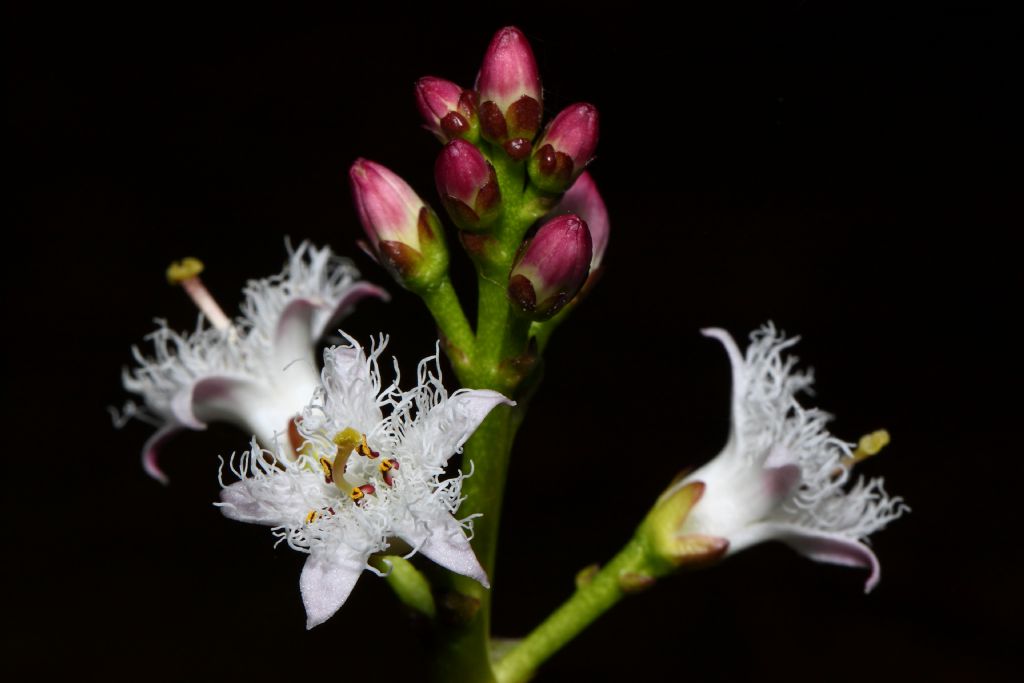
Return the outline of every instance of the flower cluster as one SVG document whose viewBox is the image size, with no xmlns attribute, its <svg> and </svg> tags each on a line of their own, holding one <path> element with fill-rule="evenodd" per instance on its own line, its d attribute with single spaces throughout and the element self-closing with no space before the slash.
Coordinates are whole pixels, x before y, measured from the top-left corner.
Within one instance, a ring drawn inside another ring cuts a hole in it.
<svg viewBox="0 0 1024 683">
<path fill-rule="evenodd" d="M 254 435 L 264 448 L 287 453 L 293 452 L 296 434 L 292 421 L 309 401 L 320 382 L 314 353 L 316 341 L 360 300 L 369 296 L 388 299 L 386 292 L 362 280 L 351 262 L 335 257 L 328 247 L 318 248 L 304 242 L 289 251 L 288 262 L 279 275 L 249 282 L 244 290 L 240 316 L 233 321 L 225 315 L 199 281 L 200 263 L 193 258 L 171 267 L 167 277 L 185 288 L 204 312 L 192 334 L 173 332 L 163 320 L 148 339 L 153 345 L 153 356 L 147 357 L 135 346 L 132 350 L 138 367 L 123 372 L 124 388 L 142 397 L 144 409 L 128 403 L 125 413 L 155 422 L 159 428 L 142 449 L 145 471 L 164 483 L 167 478 L 158 465 L 159 450 L 170 436 L 182 429 L 202 430 L 213 421 L 229 422 Z"/>
<path fill-rule="evenodd" d="M 404 392 L 394 383 L 382 388 L 378 360 L 386 341 L 367 352 L 350 338 L 350 345 L 327 349 L 321 387 L 298 423 L 303 443 L 296 458 L 282 458 L 255 445 L 231 466 L 239 481 L 223 486 L 221 509 L 228 518 L 273 526 L 275 534 L 292 548 L 309 554 L 299 581 L 309 629 L 325 621 L 343 604 L 361 573 L 372 555 L 386 551 L 398 540 L 400 552 L 419 553 L 450 570 L 489 585 L 465 534 L 472 520 L 457 521 L 453 516 L 460 504 L 463 474 L 444 479 L 446 464 L 494 407 L 513 402 L 490 390 L 461 390 L 449 395 L 442 384 L 436 355 L 419 363 L 416 386 Z"/>
<path fill-rule="evenodd" d="M 678 547 L 713 555 L 732 554 L 757 543 L 779 539 L 814 561 L 865 567 L 871 571 L 865 587 L 869 592 L 879 580 L 879 562 L 864 540 L 908 510 L 900 498 L 887 496 L 881 479 L 859 479 L 849 487 L 850 470 L 856 462 L 877 452 L 889 439 L 883 431 L 864 438 L 856 448 L 832 436 L 825 428 L 829 415 L 819 410 L 802 408 L 795 396 L 811 387 L 812 375 L 794 370 L 797 358 L 783 355 L 798 339 L 786 339 L 770 324 L 752 334 L 751 343 L 744 355 L 727 332 L 720 329 L 705 329 L 704 334 L 721 342 L 729 357 L 733 375 L 731 426 L 728 441 L 719 455 L 668 490 L 661 500 L 679 496 L 687 497 L 689 509 L 680 528 L 673 530 Z"/>
<path fill-rule="evenodd" d="M 900 498 L 887 496 L 881 479 L 851 478 L 852 468 L 888 443 L 884 430 L 867 436 L 855 447 L 829 434 L 827 413 L 803 407 L 797 398 L 813 381 L 786 352 L 794 344 L 769 324 L 754 333 L 744 353 L 723 329 L 703 331 L 724 346 L 733 372 L 729 439 L 717 457 L 672 485 L 656 502 L 625 549 L 603 567 L 581 573 L 573 597 L 548 620 L 495 663 L 488 649 L 489 589 L 503 477 L 523 408 L 505 396 L 532 396 L 544 366 L 540 361 L 550 334 L 587 293 L 603 270 L 610 223 L 604 201 L 589 170 L 599 138 L 599 111 L 589 103 L 571 104 L 544 124 L 544 94 L 531 46 L 518 28 L 506 27 L 493 36 L 472 89 L 429 75 L 416 83 L 416 102 L 425 125 L 444 145 L 434 164 L 434 185 L 459 239 L 447 241 L 440 216 L 401 177 L 379 163 L 359 158 L 348 171 L 354 203 L 366 237 L 363 249 L 427 306 L 456 375 L 466 388 L 449 393 L 442 382 L 438 353 L 419 362 L 412 387 L 403 390 L 398 377 L 386 385 L 379 364 L 388 340 L 383 335 L 366 348 L 341 331 L 347 343 L 326 349 L 320 370 L 315 352 L 318 339 L 363 297 L 388 298 L 381 289 L 359 280 L 353 265 L 305 242 L 290 251 L 281 274 L 247 284 L 238 318 L 227 316 L 200 281 L 201 262 L 189 258 L 169 268 L 167 279 L 182 286 L 202 312 L 193 333 L 175 333 L 163 321 L 151 336 L 152 356 L 133 348 L 137 366 L 123 373 L 124 388 L 142 397 L 144 408 L 129 404 L 126 414 L 153 421 L 159 428 L 144 446 L 143 464 L 149 475 L 166 482 L 156 458 L 164 441 L 179 429 L 203 429 L 214 420 L 232 423 L 252 435 L 248 450 L 221 463 L 219 510 L 229 519 L 268 526 L 279 542 L 307 555 L 299 581 L 308 629 L 324 623 L 344 604 L 364 570 L 387 576 L 399 599 L 445 626 L 436 635 L 461 640 L 442 649 L 445 656 L 483 669 L 463 676 L 466 680 L 527 680 L 542 660 L 613 603 L 682 566 L 713 561 L 763 541 L 780 540 L 813 560 L 870 569 L 867 591 L 879 581 L 879 564 L 866 539 L 908 510 Z M 448 243 L 463 246 L 478 273 L 477 321 L 471 325 L 449 273 Z M 402 559 L 418 554 L 459 576 L 440 589 Z M 448 465 L 486 418 L 488 426 L 468 445 L 461 471 Z M 470 542 L 476 519 L 486 552 L 477 557 Z M 473 461 L 485 464 L 472 479 Z"/>
</svg>

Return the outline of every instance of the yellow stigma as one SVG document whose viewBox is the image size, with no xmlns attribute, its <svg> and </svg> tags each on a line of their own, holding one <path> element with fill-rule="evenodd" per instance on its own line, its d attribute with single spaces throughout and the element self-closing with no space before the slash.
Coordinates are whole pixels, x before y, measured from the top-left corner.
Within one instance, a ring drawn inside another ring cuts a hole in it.
<svg viewBox="0 0 1024 683">
<path fill-rule="evenodd" d="M 357 431 L 351 427 L 347 427 L 332 438 L 333 443 L 337 446 L 337 456 L 346 456 L 362 442 L 363 436 Z"/>
<path fill-rule="evenodd" d="M 843 460 L 843 465 L 847 467 L 851 467 L 857 463 L 877 454 L 890 442 L 890 435 L 886 430 L 882 429 L 873 432 L 862 437 L 859 441 L 857 447 L 851 455 Z"/>
<path fill-rule="evenodd" d="M 169 284 L 176 285 L 196 277 L 203 271 L 204 265 L 199 259 L 192 257 L 186 257 L 180 261 L 174 262 L 166 269 L 166 276 Z"/>
</svg>

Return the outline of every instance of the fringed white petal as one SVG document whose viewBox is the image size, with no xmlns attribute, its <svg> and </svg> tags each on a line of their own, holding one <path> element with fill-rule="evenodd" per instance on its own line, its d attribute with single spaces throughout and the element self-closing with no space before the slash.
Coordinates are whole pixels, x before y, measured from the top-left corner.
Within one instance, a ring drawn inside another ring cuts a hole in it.
<svg viewBox="0 0 1024 683">
<path fill-rule="evenodd" d="M 311 629 L 321 624 L 334 615 L 347 599 L 365 567 L 368 557 L 356 553 L 346 546 L 339 546 L 335 553 L 330 555 L 309 555 L 303 567 L 300 579 L 300 590 L 307 617 L 306 629 Z"/>
<path fill-rule="evenodd" d="M 305 300 L 314 306 L 315 312 L 309 328 L 311 336 L 317 339 L 325 330 L 325 326 L 339 314 L 348 312 L 354 302 L 368 295 L 386 298 L 387 294 L 380 289 L 357 280 L 359 273 L 350 261 L 335 256 L 329 247 L 318 248 L 305 241 L 293 250 L 288 243 L 289 258 L 282 272 L 275 276 L 249 282 L 243 292 L 245 300 L 240 308 L 247 327 L 251 327 L 262 343 L 268 345 L 272 342 L 277 323 L 285 308 L 294 301 Z"/>
<path fill-rule="evenodd" d="M 171 437 L 183 428 L 179 425 L 174 423 L 168 423 L 158 428 L 147 440 L 142 450 L 142 463 L 144 471 L 151 477 L 165 485 L 169 483 L 168 478 L 159 465 L 159 455 L 162 448 Z"/>
<path fill-rule="evenodd" d="M 402 451 L 416 453 L 419 461 L 431 467 L 444 467 L 452 455 L 458 453 L 467 440 L 491 411 L 500 404 L 514 406 L 515 402 L 492 390 L 477 390 L 461 389 L 449 395 L 442 382 L 438 356 L 434 355 L 420 362 L 417 373 L 418 385 L 405 395 L 405 401 L 395 415 L 396 427 L 403 434 Z"/>
<path fill-rule="evenodd" d="M 814 561 L 845 566 L 868 568 L 870 572 L 865 584 L 865 592 L 870 592 L 880 581 L 880 565 L 874 552 L 865 544 L 838 534 L 830 534 L 818 532 L 792 525 L 769 523 L 752 525 L 729 541 L 737 547 L 730 546 L 730 553 L 756 543 L 776 540 L 784 543 L 802 555 Z"/>
<path fill-rule="evenodd" d="M 491 411 L 499 405 L 515 406 L 515 402 L 492 390 L 458 390 L 441 406 L 436 406 L 430 410 L 416 422 L 415 429 L 424 446 L 423 452 L 425 460 L 432 464 L 445 465 L 452 454 L 460 452 L 465 443 Z"/>
<path fill-rule="evenodd" d="M 335 346 L 324 351 L 324 368 L 321 375 L 323 388 L 319 398 L 304 413 L 304 420 L 311 430 L 326 429 L 337 432 L 350 426 L 370 435 L 383 419 L 382 407 L 391 406 L 396 403 L 397 387 L 395 383 L 383 389 L 378 360 L 388 341 L 384 336 L 376 342 L 368 355 L 354 339 L 347 337 L 352 346 Z"/>
<path fill-rule="evenodd" d="M 227 486 L 221 476 L 221 503 L 215 503 L 226 517 L 240 521 L 285 528 L 299 527 L 310 510 L 319 510 L 328 506 L 333 500 L 330 489 L 324 485 L 322 476 L 316 473 L 305 458 L 295 462 L 278 460 L 252 440 L 251 449 L 237 458 L 231 458 L 227 464 L 232 472 L 239 480 Z"/>
<path fill-rule="evenodd" d="M 273 384 L 293 395 L 300 406 L 311 400 L 313 392 L 319 384 L 319 370 L 316 364 L 315 346 L 317 339 L 312 330 L 312 321 L 316 306 L 307 299 L 297 299 L 288 303 L 280 312 L 268 357 L 268 373 Z M 296 391 L 289 390 L 294 384 L 302 388 Z"/>
<path fill-rule="evenodd" d="M 367 282 L 359 281 L 352 284 L 350 288 L 336 300 L 332 309 L 327 306 L 318 306 L 314 321 L 314 337 L 318 339 L 324 336 L 330 331 L 333 324 L 337 321 L 348 316 L 359 301 L 369 298 L 376 298 L 386 302 L 390 300 L 390 295 L 386 290 Z"/>
<path fill-rule="evenodd" d="M 437 564 L 451 571 L 474 579 L 488 589 L 490 586 L 486 573 L 480 564 L 464 531 L 463 526 L 449 514 L 445 513 L 406 529 L 398 535 L 420 553 Z"/>
<path fill-rule="evenodd" d="M 181 404 L 191 402 L 191 386 L 204 378 L 214 376 L 252 376 L 252 367 L 244 346 L 235 342 L 230 335 L 220 330 L 206 327 L 201 317 L 194 333 L 180 334 L 169 329 L 164 321 L 158 320 L 158 329 L 146 337 L 153 345 L 154 356 L 146 358 L 136 346 L 131 349 L 138 367 L 123 373 L 122 379 L 124 387 L 129 391 L 140 395 L 153 413 L 166 419 L 176 410 L 183 411 Z M 191 423 L 186 414 L 183 424 Z"/>
</svg>

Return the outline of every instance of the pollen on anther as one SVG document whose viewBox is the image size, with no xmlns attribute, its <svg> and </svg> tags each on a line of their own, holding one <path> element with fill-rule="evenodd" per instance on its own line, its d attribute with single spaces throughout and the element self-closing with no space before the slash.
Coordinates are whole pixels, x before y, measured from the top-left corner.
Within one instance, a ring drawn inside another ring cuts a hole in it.
<svg viewBox="0 0 1024 683">
<path fill-rule="evenodd" d="M 350 491 L 350 496 L 353 501 L 358 503 L 360 501 L 367 495 L 374 494 L 376 488 L 369 484 L 366 484 L 361 486 L 355 487 Z"/>
<path fill-rule="evenodd" d="M 399 469 L 399 464 L 397 460 L 389 458 L 384 460 L 379 464 L 378 468 L 382 475 L 384 481 L 386 485 L 391 486 L 393 485 L 393 479 L 392 472 Z"/>
<path fill-rule="evenodd" d="M 356 449 L 359 454 L 372 459 L 379 457 L 379 452 L 373 451 L 368 444 L 366 434 L 361 434 L 361 441 Z"/>
<path fill-rule="evenodd" d="M 318 510 L 312 510 L 307 513 L 305 520 L 306 524 L 311 524 L 315 522 L 320 519 L 322 515 Z"/>
<path fill-rule="evenodd" d="M 319 463 L 323 471 L 326 483 L 330 484 L 334 482 L 333 473 L 333 469 L 331 463 L 325 457 L 320 457 Z"/>
</svg>

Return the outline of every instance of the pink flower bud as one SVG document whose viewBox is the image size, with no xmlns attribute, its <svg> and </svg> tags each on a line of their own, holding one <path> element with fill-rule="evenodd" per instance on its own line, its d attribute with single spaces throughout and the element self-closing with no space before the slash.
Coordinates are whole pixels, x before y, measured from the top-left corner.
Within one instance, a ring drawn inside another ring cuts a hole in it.
<svg viewBox="0 0 1024 683">
<path fill-rule="evenodd" d="M 420 79 L 416 84 L 416 94 L 417 106 L 427 128 L 443 142 L 456 137 L 474 139 L 478 135 L 477 112 L 477 96 L 474 91 L 464 90 L 455 83 L 439 78 L 428 76 Z"/>
<path fill-rule="evenodd" d="M 477 79 L 476 87 L 480 94 L 480 119 L 481 131 L 488 140 L 504 146 L 508 154 L 517 160 L 525 159 L 531 148 L 531 141 L 539 129 L 542 111 L 542 92 L 537 66 L 529 43 L 521 31 L 514 27 L 507 27 L 498 31 L 490 43 Z"/>
<path fill-rule="evenodd" d="M 564 195 L 550 215 L 569 214 L 577 215 L 586 222 L 592 239 L 593 251 L 590 267 L 592 274 L 600 266 L 609 241 L 610 223 L 606 206 L 592 177 L 588 172 L 584 172 Z"/>
<path fill-rule="evenodd" d="M 523 96 L 528 96 L 539 102 L 541 98 L 541 86 L 536 62 L 528 41 L 521 31 L 514 27 L 505 27 L 497 32 L 488 47 L 477 81 L 477 87 L 483 101 L 493 101 L 504 111 Z"/>
<path fill-rule="evenodd" d="M 369 240 L 371 250 L 383 264 L 393 272 L 403 284 L 415 286 L 422 280 L 432 280 L 447 269 L 447 252 L 440 234 L 440 224 L 430 207 L 423 202 L 407 183 L 384 166 L 365 159 L 358 159 L 352 166 L 349 173 L 354 200 L 360 220 Z"/>
<path fill-rule="evenodd" d="M 554 315 L 579 292 L 587 278 L 592 255 L 592 240 L 587 224 L 577 216 L 569 214 L 555 217 L 542 225 L 533 238 L 524 246 L 510 274 L 507 295 L 515 307 L 534 320 L 544 320 Z"/>
<path fill-rule="evenodd" d="M 565 191 L 580 174 L 593 157 L 598 140 L 599 120 L 597 109 L 589 103 L 578 103 L 565 108 L 551 121 L 537 144 L 529 165 L 529 171 L 532 182 L 546 192 L 557 193 Z"/>
<path fill-rule="evenodd" d="M 475 146 L 461 139 L 454 139 L 445 146 L 438 158 L 435 167 L 435 179 L 439 193 L 453 221 L 462 229 L 473 230 L 487 227 L 497 218 L 500 208 L 500 193 L 495 171 Z"/>
</svg>

